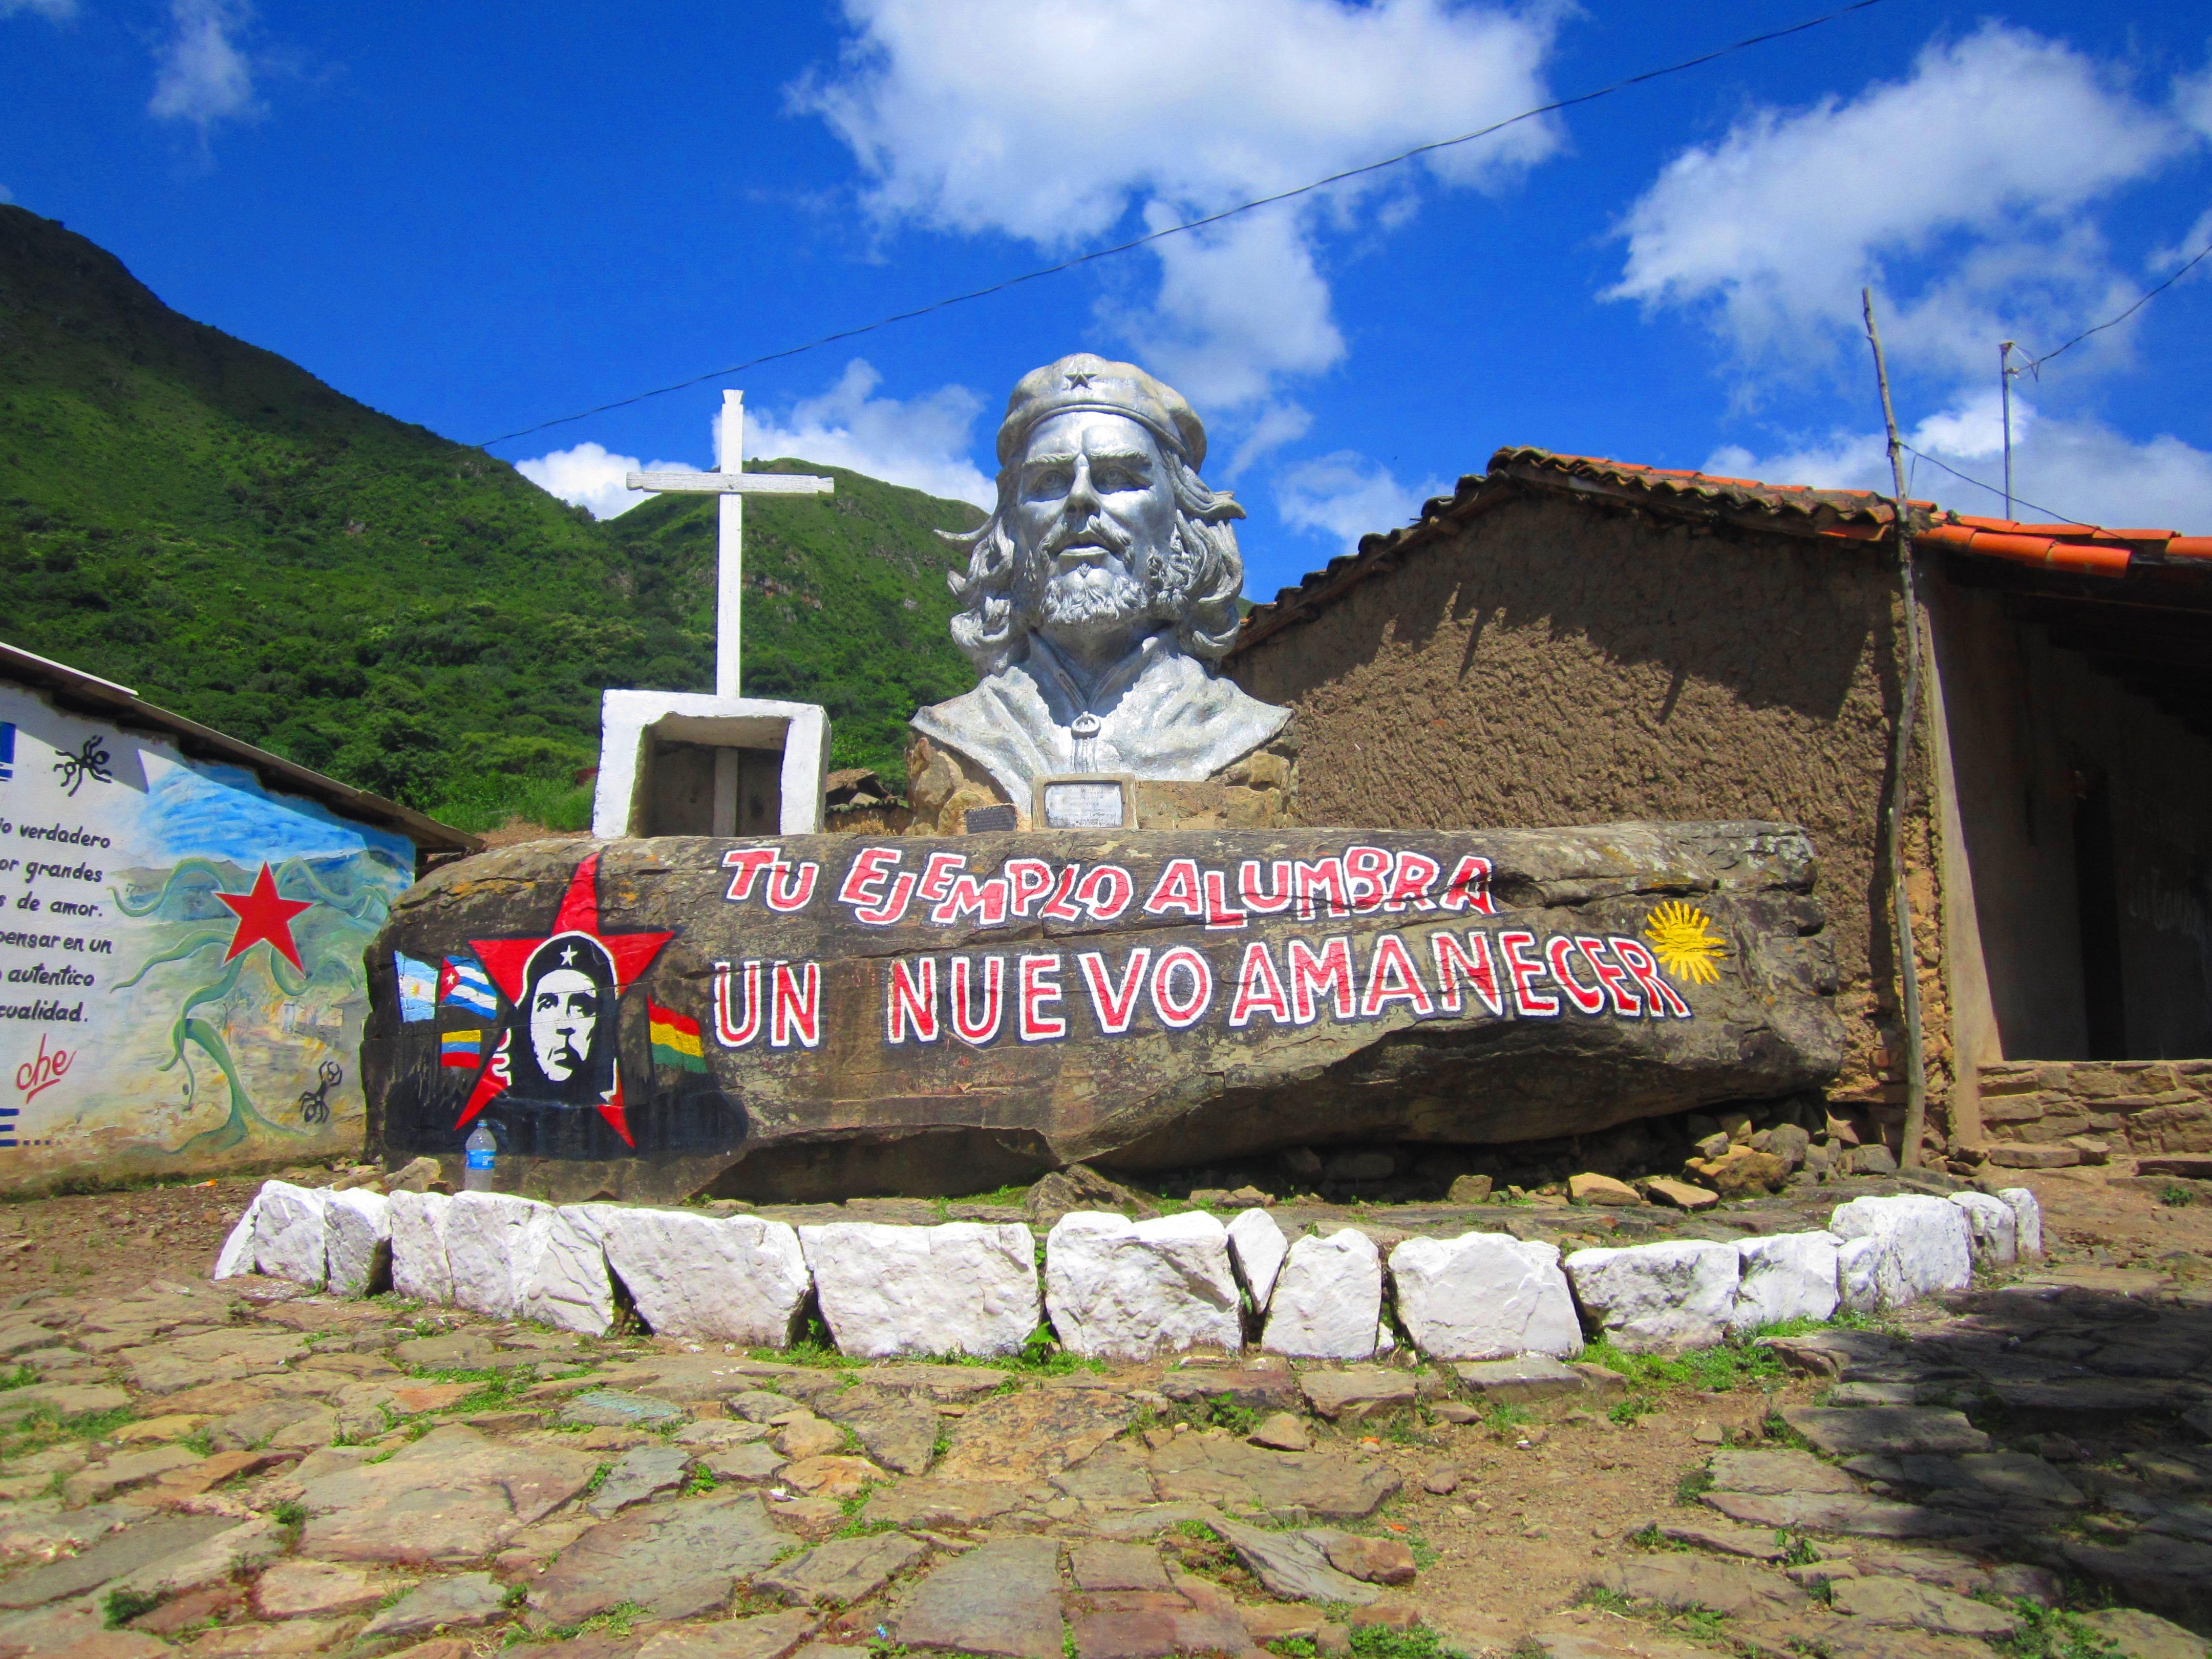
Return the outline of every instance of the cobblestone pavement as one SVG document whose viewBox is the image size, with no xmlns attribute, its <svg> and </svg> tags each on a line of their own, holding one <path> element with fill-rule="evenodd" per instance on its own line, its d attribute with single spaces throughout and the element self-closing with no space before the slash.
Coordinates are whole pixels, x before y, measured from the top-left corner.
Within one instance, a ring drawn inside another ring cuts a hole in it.
<svg viewBox="0 0 2212 1659">
<path fill-rule="evenodd" d="M 1147 1659 L 1172 1653 L 1338 1652 L 1419 1659 L 1433 1647 L 1559 1659 L 1682 1659 L 1714 1651 L 1838 1659 L 2128 1653 L 2143 1659 L 2202 1659 L 2212 1601 L 2212 1312 L 2192 1211 L 2160 1220 L 2152 1194 L 2045 1183 L 2053 1262 L 1876 1326 L 1821 1328 L 1671 1364 L 1601 1355 L 1547 1398 L 1476 1397 L 1451 1367 L 1291 1368 L 1257 1358 L 1091 1370 L 748 1354 L 647 1337 L 595 1341 L 381 1299 L 351 1304 L 252 1279 L 210 1285 L 189 1229 L 82 1290 L 50 1281 L 0 1307 L 0 1360 L 18 1369 L 0 1397 L 0 1655 L 146 1659 L 173 1645 L 214 1659 L 410 1650 L 436 1659 L 556 1638 L 580 1659 L 824 1659 L 862 1645 L 1030 1659 Z M 210 1231 L 222 1221 L 204 1193 L 177 1200 Z M 19 1232 L 49 1224 L 19 1205 Z"/>
</svg>

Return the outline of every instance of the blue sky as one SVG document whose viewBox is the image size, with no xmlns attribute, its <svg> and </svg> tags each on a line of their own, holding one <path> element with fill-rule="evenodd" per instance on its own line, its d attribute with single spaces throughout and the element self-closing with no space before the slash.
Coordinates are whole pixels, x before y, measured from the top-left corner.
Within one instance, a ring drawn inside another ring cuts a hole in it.
<svg viewBox="0 0 2212 1659">
<path fill-rule="evenodd" d="M 108 246 L 172 306 L 299 362 L 345 393 L 471 442 L 876 318 L 1815 14 L 1820 0 L 1504 6 L 1429 0 L 778 0 L 749 8 L 384 4 L 367 10 L 216 0 L 0 0 L 0 191 Z M 2212 21 L 2183 6 L 1889 1 L 1820 28 L 1304 202 L 746 374 L 753 453 L 800 453 L 951 494 L 981 495 L 1005 391 L 1027 369 L 1074 349 L 1137 358 L 1190 395 L 1212 433 L 1207 475 L 1247 502 L 1248 591 L 1261 599 L 1511 443 L 1804 483 L 1886 481 L 1856 295 L 1870 280 L 1884 311 L 1902 422 L 1923 449 L 1994 479 L 1997 341 L 2044 351 L 2119 309 L 2212 238 Z M 2019 493 L 2043 507 L 2104 522 L 2212 531 L 2212 259 L 2148 307 L 2020 383 Z M 495 447 L 564 494 L 612 511 L 626 458 L 707 464 L 712 384 Z M 1998 503 L 1922 465 L 1913 488 L 1972 513 Z"/>
</svg>

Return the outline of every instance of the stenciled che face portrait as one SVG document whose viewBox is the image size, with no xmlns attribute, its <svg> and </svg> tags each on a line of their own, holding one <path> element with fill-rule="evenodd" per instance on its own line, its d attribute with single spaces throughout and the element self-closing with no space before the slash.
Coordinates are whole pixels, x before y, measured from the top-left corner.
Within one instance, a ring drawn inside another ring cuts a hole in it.
<svg viewBox="0 0 2212 1659">
<path fill-rule="evenodd" d="M 517 1101 L 583 1107 L 598 1105 L 610 1096 L 615 1082 L 617 1002 L 613 963 L 602 945 L 585 934 L 564 933 L 548 939 L 532 956 L 526 969 L 521 1012 L 524 1040 L 514 1045 L 512 1098 Z"/>
</svg>

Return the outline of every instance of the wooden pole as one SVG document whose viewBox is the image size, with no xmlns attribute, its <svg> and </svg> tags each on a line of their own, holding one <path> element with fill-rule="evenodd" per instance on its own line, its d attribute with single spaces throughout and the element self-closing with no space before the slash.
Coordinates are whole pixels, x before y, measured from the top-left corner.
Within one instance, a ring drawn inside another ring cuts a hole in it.
<svg viewBox="0 0 2212 1659">
<path fill-rule="evenodd" d="M 1893 731 L 1892 793 L 1887 806 L 1890 878 L 1899 970 L 1906 1091 L 1906 1113 L 1899 1162 L 1905 1169 L 1920 1167 L 1926 1109 L 1926 1085 L 1917 957 L 1904 852 L 1904 806 L 1920 689 L 1920 629 L 1913 567 L 1912 538 L 1900 442 L 1870 289 L 1862 289 L 1864 320 L 1876 370 L 1893 478 L 1893 523 L 1898 550 L 1905 662 L 1900 710 Z"/>
</svg>

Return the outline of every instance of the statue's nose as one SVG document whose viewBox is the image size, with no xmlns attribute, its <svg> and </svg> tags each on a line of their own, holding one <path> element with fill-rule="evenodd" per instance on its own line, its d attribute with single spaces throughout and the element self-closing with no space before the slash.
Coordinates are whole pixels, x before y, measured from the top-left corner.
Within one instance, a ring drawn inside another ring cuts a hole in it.
<svg viewBox="0 0 2212 1659">
<path fill-rule="evenodd" d="M 1087 463 L 1079 459 L 1066 500 L 1065 511 L 1072 518 L 1086 519 L 1100 507 L 1100 501 L 1093 487 Z"/>
</svg>

